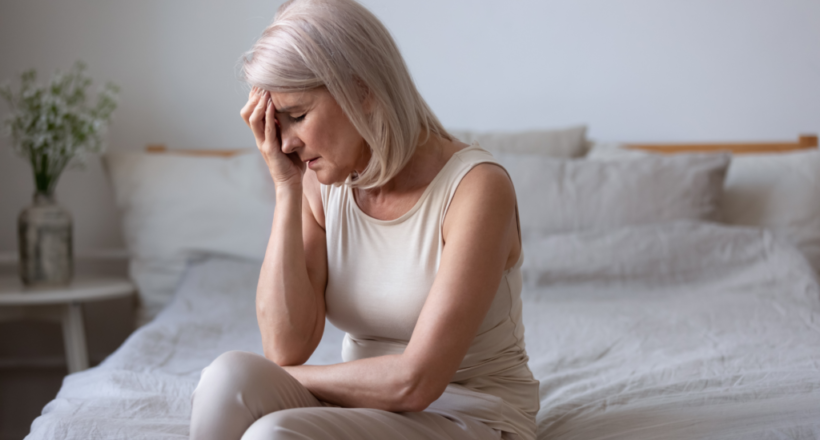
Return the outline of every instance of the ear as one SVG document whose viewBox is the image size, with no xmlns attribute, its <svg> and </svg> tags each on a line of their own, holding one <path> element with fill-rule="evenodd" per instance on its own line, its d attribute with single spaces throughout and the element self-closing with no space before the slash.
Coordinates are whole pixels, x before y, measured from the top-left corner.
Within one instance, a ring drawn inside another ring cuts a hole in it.
<svg viewBox="0 0 820 440">
<path fill-rule="evenodd" d="M 374 111 L 375 107 L 375 101 L 372 93 L 368 90 L 367 94 L 364 97 L 362 103 L 363 108 L 366 114 L 369 115 Z"/>
<path fill-rule="evenodd" d="M 356 76 L 355 81 L 357 86 L 359 99 L 363 110 L 365 114 L 370 115 L 373 110 L 374 110 L 375 102 L 372 91 L 364 82 L 361 78 L 357 77 Z"/>
</svg>

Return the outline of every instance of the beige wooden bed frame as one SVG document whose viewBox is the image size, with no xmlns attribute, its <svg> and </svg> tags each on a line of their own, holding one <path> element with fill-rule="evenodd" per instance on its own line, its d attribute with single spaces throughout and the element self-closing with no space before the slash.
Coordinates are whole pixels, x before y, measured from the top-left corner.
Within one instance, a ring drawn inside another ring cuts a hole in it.
<svg viewBox="0 0 820 440">
<path fill-rule="evenodd" d="M 161 144 L 150 144 L 145 147 L 146 152 L 151 153 L 166 153 L 199 156 L 207 156 L 230 157 L 251 150 L 249 149 L 170 149 L 166 146 Z"/>
<path fill-rule="evenodd" d="M 818 136 L 814 135 L 801 135 L 797 142 L 746 143 L 682 144 L 625 144 L 626 148 L 643 150 L 664 153 L 703 152 L 729 151 L 735 154 L 766 153 L 784 152 L 791 151 L 818 148 Z"/>
<path fill-rule="evenodd" d="M 735 154 L 764 153 L 782 152 L 818 148 L 818 135 L 801 135 L 797 142 L 746 143 L 724 143 L 666 144 L 662 143 L 656 144 L 625 144 L 626 148 L 643 150 L 664 153 L 700 152 L 729 151 Z M 230 157 L 248 151 L 247 149 L 220 149 L 214 150 L 192 149 L 168 149 L 165 145 L 156 144 L 146 146 L 146 151 L 152 153 L 169 153 L 200 156 L 207 156 Z"/>
</svg>

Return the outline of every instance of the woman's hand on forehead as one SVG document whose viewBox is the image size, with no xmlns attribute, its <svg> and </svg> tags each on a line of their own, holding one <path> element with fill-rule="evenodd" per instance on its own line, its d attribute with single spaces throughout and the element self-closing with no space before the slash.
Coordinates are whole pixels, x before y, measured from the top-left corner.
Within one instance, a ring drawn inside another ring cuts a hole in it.
<svg viewBox="0 0 820 440">
<path fill-rule="evenodd" d="M 276 109 L 271 98 L 271 93 L 255 86 L 250 91 L 248 100 L 239 113 L 253 133 L 257 146 L 266 162 L 275 185 L 279 188 L 285 186 L 297 186 L 301 192 L 302 176 L 306 166 L 295 153 L 289 154 L 282 153 L 281 134 L 279 127 L 279 121 L 275 118 Z"/>
</svg>

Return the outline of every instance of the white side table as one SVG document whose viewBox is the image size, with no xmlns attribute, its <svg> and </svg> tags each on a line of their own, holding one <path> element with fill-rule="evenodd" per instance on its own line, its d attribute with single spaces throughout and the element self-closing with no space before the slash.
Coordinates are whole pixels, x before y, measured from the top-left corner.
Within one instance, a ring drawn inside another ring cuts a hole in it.
<svg viewBox="0 0 820 440">
<path fill-rule="evenodd" d="M 69 374 L 87 369 L 89 365 L 81 303 L 87 302 L 128 297 L 133 295 L 136 289 L 132 282 L 124 278 L 77 278 L 68 286 L 41 288 L 26 288 L 17 277 L 1 277 L 0 282 L 0 320 L 13 320 L 30 318 L 61 322 Z"/>
</svg>

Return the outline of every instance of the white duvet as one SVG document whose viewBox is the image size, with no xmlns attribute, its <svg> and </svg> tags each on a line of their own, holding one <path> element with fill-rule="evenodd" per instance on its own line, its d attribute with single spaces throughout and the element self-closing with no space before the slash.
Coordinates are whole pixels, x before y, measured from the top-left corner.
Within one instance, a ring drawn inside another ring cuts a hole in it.
<svg viewBox="0 0 820 440">
<path fill-rule="evenodd" d="M 538 416 L 539 439 L 679 439 L 726 438 L 749 439 L 820 439 L 820 289 L 813 272 L 795 248 L 775 240 L 766 232 L 700 223 L 671 223 L 606 231 L 563 235 L 528 241 L 525 246 L 524 293 L 526 336 L 531 368 L 541 383 L 541 410 Z M 199 378 L 200 370 L 219 354 L 228 350 L 262 351 L 253 306 L 259 263 L 213 258 L 191 265 L 171 305 L 153 322 L 134 333 L 121 348 L 98 367 L 66 377 L 59 394 L 35 421 L 28 439 L 187 439 L 191 393 Z M 330 326 L 311 363 L 340 362 L 341 333 Z"/>
</svg>

